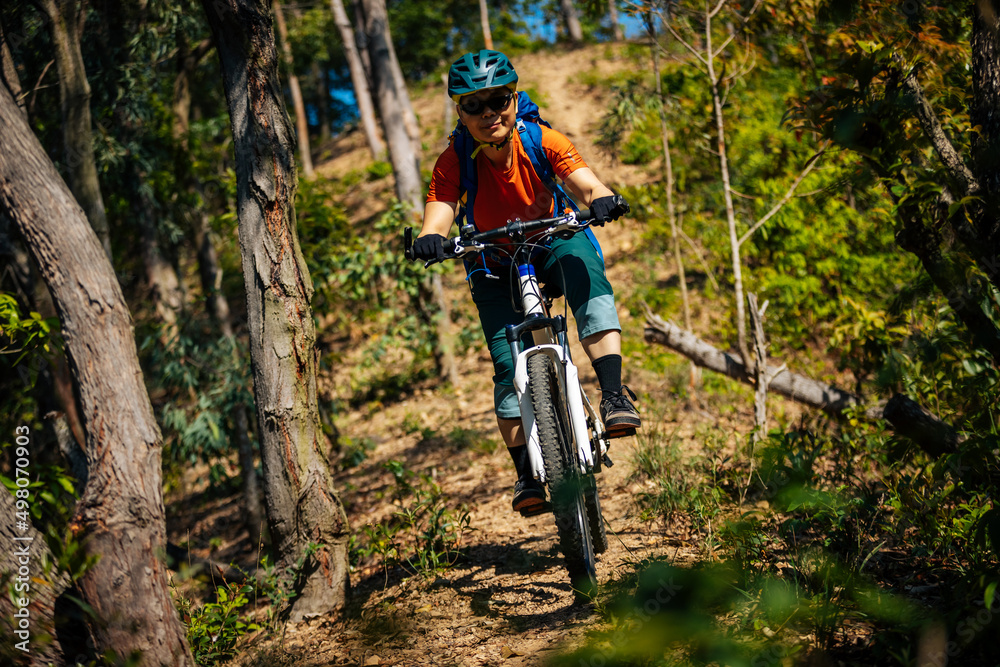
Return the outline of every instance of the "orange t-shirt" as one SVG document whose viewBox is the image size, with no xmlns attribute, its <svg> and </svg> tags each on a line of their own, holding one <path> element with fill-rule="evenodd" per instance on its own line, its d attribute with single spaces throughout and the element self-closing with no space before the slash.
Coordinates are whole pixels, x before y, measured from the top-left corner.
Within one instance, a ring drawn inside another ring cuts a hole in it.
<svg viewBox="0 0 1000 667">
<path fill-rule="evenodd" d="M 497 228 L 516 218 L 530 220 L 552 216 L 554 198 L 536 174 L 518 133 L 515 128 L 512 139 L 514 149 L 512 163 L 507 169 L 495 166 L 482 151 L 475 158 L 478 183 L 473 212 L 477 228 L 482 232 Z M 434 169 L 427 200 L 454 203 L 460 201 L 460 179 L 459 158 L 452 144 L 439 156 Z M 542 148 L 557 177 L 562 180 L 576 170 L 587 166 L 570 140 L 556 130 L 542 126 Z"/>
</svg>

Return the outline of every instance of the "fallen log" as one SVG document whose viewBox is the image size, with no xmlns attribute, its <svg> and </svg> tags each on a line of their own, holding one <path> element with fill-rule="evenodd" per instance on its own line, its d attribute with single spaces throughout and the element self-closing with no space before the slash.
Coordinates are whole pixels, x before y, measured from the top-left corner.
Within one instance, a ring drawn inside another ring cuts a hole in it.
<svg viewBox="0 0 1000 667">
<path fill-rule="evenodd" d="M 885 420 L 894 432 L 910 439 L 930 455 L 939 456 L 955 451 L 960 440 L 956 430 L 911 399 L 897 393 L 890 400 L 868 408 L 862 414 L 869 421 Z M 645 341 L 665 346 L 683 355 L 699 366 L 722 374 L 753 386 L 754 380 L 738 356 L 724 352 L 699 338 L 695 334 L 657 316 L 646 307 Z M 785 365 L 777 366 L 768 365 L 766 377 L 773 377 L 768 388 L 776 393 L 811 407 L 817 408 L 832 416 L 841 417 L 847 409 L 863 405 L 863 401 L 852 393 L 788 370 Z"/>
</svg>

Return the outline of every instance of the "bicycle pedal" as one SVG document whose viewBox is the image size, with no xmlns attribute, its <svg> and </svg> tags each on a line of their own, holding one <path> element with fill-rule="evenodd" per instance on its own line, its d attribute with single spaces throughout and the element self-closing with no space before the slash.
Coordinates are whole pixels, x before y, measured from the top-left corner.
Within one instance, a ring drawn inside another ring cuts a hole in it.
<svg viewBox="0 0 1000 667">
<path fill-rule="evenodd" d="M 541 504 L 533 506 L 530 508 L 519 512 L 523 518 L 529 518 L 553 511 L 552 510 L 551 502 L 546 501 Z"/>
<path fill-rule="evenodd" d="M 604 433 L 606 439 L 615 439 L 632 436 L 636 435 L 637 429 L 635 428 L 629 428 L 618 431 Z"/>
<path fill-rule="evenodd" d="M 613 467 L 614 463 L 613 462 L 607 454 L 602 455 L 602 462 L 604 466 L 609 468 Z"/>
</svg>

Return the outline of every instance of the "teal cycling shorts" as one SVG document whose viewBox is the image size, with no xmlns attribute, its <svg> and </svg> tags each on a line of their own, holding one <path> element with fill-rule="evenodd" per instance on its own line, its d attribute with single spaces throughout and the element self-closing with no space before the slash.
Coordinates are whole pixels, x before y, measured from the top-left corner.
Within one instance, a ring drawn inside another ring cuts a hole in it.
<svg viewBox="0 0 1000 667">
<path fill-rule="evenodd" d="M 555 239 L 547 251 L 542 251 L 532 262 L 540 283 L 558 286 L 562 291 L 577 323 L 578 336 L 581 340 L 597 333 L 621 329 L 615 305 L 612 287 L 606 277 L 604 263 L 593 244 L 584 234 L 577 234 L 569 239 Z M 488 272 L 481 268 L 470 272 L 468 279 L 474 302 L 477 306 L 483 331 L 494 367 L 494 391 L 495 411 L 501 419 L 518 419 L 520 414 L 514 386 L 514 362 L 505 332 L 506 324 L 520 324 L 524 314 L 515 311 L 514 304 L 520 309 L 515 267 L 499 267 Z"/>
</svg>

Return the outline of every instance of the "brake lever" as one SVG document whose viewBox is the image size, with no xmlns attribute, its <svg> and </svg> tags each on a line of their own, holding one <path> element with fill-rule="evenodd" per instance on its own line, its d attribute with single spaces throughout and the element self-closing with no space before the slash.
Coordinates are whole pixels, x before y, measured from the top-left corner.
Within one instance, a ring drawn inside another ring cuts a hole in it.
<svg viewBox="0 0 1000 667">
<path fill-rule="evenodd" d="M 406 227 L 404 230 L 404 256 L 407 260 L 412 261 L 415 259 L 413 252 L 413 231 L 411 227 Z"/>
</svg>

